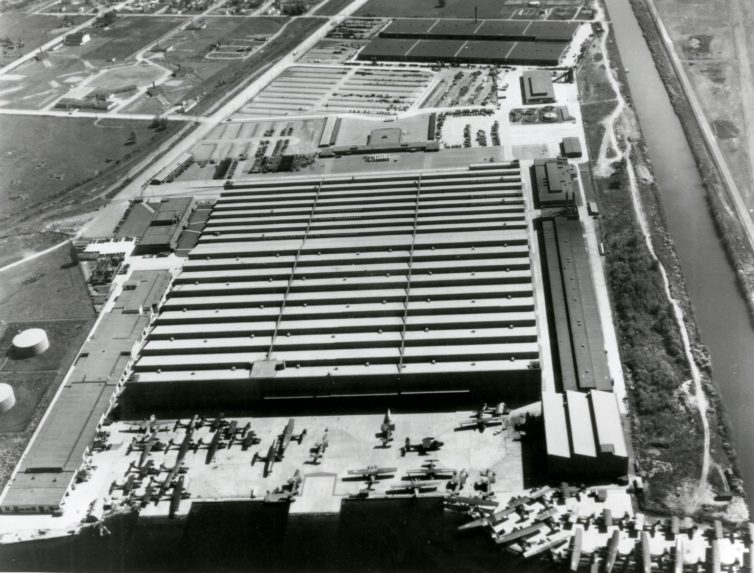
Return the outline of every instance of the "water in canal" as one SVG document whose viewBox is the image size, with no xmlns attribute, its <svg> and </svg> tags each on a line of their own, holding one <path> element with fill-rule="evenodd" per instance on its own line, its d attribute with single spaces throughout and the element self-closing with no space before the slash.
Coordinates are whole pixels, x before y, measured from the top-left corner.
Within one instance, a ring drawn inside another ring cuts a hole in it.
<svg viewBox="0 0 754 573">
<path fill-rule="evenodd" d="M 754 331 L 748 317 L 748 310 L 735 282 L 735 275 L 714 228 L 701 179 L 679 121 L 674 111 L 628 0 L 605 0 L 615 31 L 615 38 L 625 67 L 629 69 L 628 80 L 633 102 L 646 140 L 666 213 L 668 226 L 675 243 L 704 342 L 710 351 L 716 380 L 731 421 L 748 497 L 754 499 L 754 426 Z"/>
</svg>

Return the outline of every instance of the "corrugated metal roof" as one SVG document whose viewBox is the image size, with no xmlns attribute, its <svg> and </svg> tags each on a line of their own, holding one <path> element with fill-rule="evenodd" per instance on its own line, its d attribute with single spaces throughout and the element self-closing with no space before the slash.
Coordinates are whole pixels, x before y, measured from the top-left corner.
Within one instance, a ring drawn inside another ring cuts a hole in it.
<svg viewBox="0 0 754 573">
<path fill-rule="evenodd" d="M 166 271 L 135 271 L 124 286 L 114 305 L 114 309 L 121 309 L 126 313 L 135 313 L 155 307 L 159 304 L 170 282 L 170 273 Z"/>
<path fill-rule="evenodd" d="M 92 430 L 105 412 L 114 389 L 101 383 L 77 384 L 64 387 L 58 399 L 36 438 L 34 444 L 21 466 L 21 471 L 75 471 L 81 463 L 81 457 L 93 434 Z"/>
<path fill-rule="evenodd" d="M 570 448 L 568 427 L 563 399 L 563 395 L 558 393 L 545 391 L 542 394 L 543 417 L 545 428 L 547 455 L 570 458 Z"/>
<path fill-rule="evenodd" d="M 568 413 L 569 426 L 571 431 L 571 438 L 573 451 L 575 455 L 591 457 L 596 457 L 597 453 L 595 445 L 594 428 L 593 430 L 589 401 L 586 394 L 573 391 L 566 391 L 566 402 Z"/>
<path fill-rule="evenodd" d="M 98 424 L 109 409 L 116 386 L 131 359 L 131 352 L 149 322 L 149 317 L 138 314 L 123 314 L 119 308 L 102 318 L 93 334 L 84 346 L 71 374 L 51 408 L 44 422 L 21 463 L 16 479 L 10 486 L 2 503 L 3 507 L 36 507 L 40 512 L 60 504 L 73 475 L 81 465 L 84 453 L 89 446 L 97 430 Z M 146 299 L 157 296 L 156 285 L 168 286 L 163 277 L 139 275 L 155 287 L 141 290 Z M 145 271 L 159 276 L 164 271 Z"/>
<path fill-rule="evenodd" d="M 555 331 L 561 383 L 563 390 L 578 390 L 578 381 L 575 367 L 567 307 L 563 286 L 561 270 L 554 225 L 553 221 L 542 221 L 544 245 L 544 250 L 549 281 L 549 289 L 552 305 L 553 319 Z"/>
<path fill-rule="evenodd" d="M 598 389 L 608 391 L 613 388 L 607 362 L 601 321 L 588 253 L 580 220 L 555 219 L 566 300 L 568 305 L 573 346 L 576 364 L 580 390 Z"/>
<path fill-rule="evenodd" d="M 2 503 L 2 507 L 36 507 L 43 511 L 51 507 L 58 507 L 75 475 L 74 471 L 30 474 L 26 473 L 17 473 Z"/>
<path fill-rule="evenodd" d="M 616 396 L 614 393 L 595 390 L 591 390 L 590 396 L 594 414 L 597 442 L 601 453 L 608 453 L 620 457 L 627 457 L 627 451 L 623 429 Z"/>
</svg>

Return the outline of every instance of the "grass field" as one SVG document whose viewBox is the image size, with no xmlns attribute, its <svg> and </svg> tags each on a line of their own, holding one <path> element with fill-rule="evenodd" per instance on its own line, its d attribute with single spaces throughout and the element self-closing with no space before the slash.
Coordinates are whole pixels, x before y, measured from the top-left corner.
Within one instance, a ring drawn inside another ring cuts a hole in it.
<svg viewBox="0 0 754 573">
<path fill-rule="evenodd" d="M 752 107 L 752 90 L 744 90 L 746 83 L 751 83 L 751 70 L 746 73 L 754 57 L 754 41 L 751 36 L 751 31 L 754 26 L 754 11 L 746 0 L 731 2 L 723 0 L 657 0 L 657 5 L 661 16 L 703 108 L 706 119 L 715 126 L 728 125 L 736 129 L 716 130 L 717 141 L 740 190 L 749 206 L 754 205 L 751 163 L 753 159 L 750 139 L 751 119 L 744 114 L 744 106 Z M 740 45 L 736 40 L 737 35 L 745 36 Z M 733 8 L 737 2 L 741 7 L 740 14 Z"/>
<path fill-rule="evenodd" d="M 92 188 L 81 186 L 115 171 L 130 159 L 152 147 L 159 138 L 165 136 L 149 128 L 147 122 L 132 122 L 120 120 L 108 120 L 106 125 L 97 125 L 89 119 L 0 116 L 0 172 L 4 173 L 0 181 L 0 266 L 61 240 L 65 236 L 57 233 L 54 223 L 61 217 L 75 213 L 80 214 L 93 199 Z M 132 130 L 136 136 L 136 144 L 127 145 Z M 93 211 L 97 205 L 92 203 L 89 207 Z"/>
<path fill-rule="evenodd" d="M 0 488 L 5 483 L 65 374 L 69 368 L 94 321 L 95 314 L 82 273 L 74 258 L 71 247 L 62 248 L 28 263 L 3 272 L 0 289 L 0 380 L 13 386 L 16 397 L 16 406 L 0 419 Z M 6 354 L 13 336 L 19 331 L 30 327 L 40 327 L 47 331 L 50 344 L 48 351 L 40 356 L 17 361 Z"/>
<path fill-rule="evenodd" d="M 204 56 L 218 39 L 228 40 L 238 36 L 251 36 L 266 33 L 275 33 L 285 21 L 279 18 L 213 18 L 233 25 L 232 30 L 214 23 L 203 30 L 190 32 L 191 38 L 182 32 L 175 36 L 173 43 L 175 49 L 167 54 L 163 60 L 155 59 L 159 63 L 171 64 L 173 68 L 181 65 L 182 71 L 175 81 L 168 81 L 164 87 L 164 99 L 169 106 L 183 100 L 199 98 L 199 104 L 190 113 L 201 113 L 218 98 L 227 94 L 237 86 L 248 84 L 274 64 L 325 22 L 324 18 L 307 17 L 289 20 L 280 34 L 245 59 L 229 59 L 225 60 L 207 59 Z M 127 111 L 137 113 L 156 113 L 162 109 L 155 98 L 142 97 L 128 107 Z"/>
<path fill-rule="evenodd" d="M 99 89 L 110 90 L 117 90 L 131 85 L 135 85 L 139 87 L 149 86 L 152 82 L 161 78 L 166 72 L 153 66 L 142 64 L 135 64 L 108 70 L 91 81 L 88 85 Z"/>
<path fill-rule="evenodd" d="M 349 5 L 353 0 L 327 0 L 319 9 L 316 13 L 318 15 L 328 16 L 335 15 L 339 14 L 341 10 Z"/>
<path fill-rule="evenodd" d="M 84 59 L 99 62 L 107 62 L 111 60 L 122 61 L 167 33 L 180 24 L 186 22 L 184 18 L 155 16 L 149 17 L 133 17 L 123 16 L 107 29 L 91 29 L 92 40 L 80 47 L 68 48 L 69 52 Z"/>
<path fill-rule="evenodd" d="M 107 66 L 119 66 L 137 52 L 165 34 L 186 20 L 178 17 L 122 17 L 106 30 L 91 29 L 92 39 L 82 46 L 63 46 L 46 54 L 42 60 L 32 59 L 19 66 L 13 73 L 19 78 L 12 83 L 0 84 L 0 105 L 10 106 L 26 109 L 40 109 L 52 103 L 73 88 L 79 86 Z M 127 70 L 116 68 L 111 74 L 132 76 L 124 82 L 141 85 L 165 74 L 164 70 L 144 65 Z M 107 82 L 110 72 L 106 72 L 103 81 Z"/>
<path fill-rule="evenodd" d="M 0 64 L 4 65 L 16 58 L 35 49 L 53 39 L 65 33 L 68 28 L 64 25 L 64 17 L 31 14 L 11 13 L 3 13 L 0 19 L 0 38 L 8 38 L 14 42 L 24 42 L 24 47 L 9 54 L 9 59 L 0 59 Z M 76 25 L 86 20 L 86 16 L 68 16 L 65 20 L 70 23 Z"/>
</svg>

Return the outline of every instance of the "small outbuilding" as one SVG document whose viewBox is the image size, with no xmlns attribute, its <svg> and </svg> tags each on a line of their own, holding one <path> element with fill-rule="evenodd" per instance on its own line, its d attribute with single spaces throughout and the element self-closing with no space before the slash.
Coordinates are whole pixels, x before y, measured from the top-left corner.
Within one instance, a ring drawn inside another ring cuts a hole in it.
<svg viewBox="0 0 754 573">
<path fill-rule="evenodd" d="M 536 104 L 555 103 L 555 97 L 553 83 L 551 77 L 550 72 L 543 70 L 531 70 L 523 72 L 521 79 L 522 97 L 524 104 L 529 105 Z"/>
</svg>

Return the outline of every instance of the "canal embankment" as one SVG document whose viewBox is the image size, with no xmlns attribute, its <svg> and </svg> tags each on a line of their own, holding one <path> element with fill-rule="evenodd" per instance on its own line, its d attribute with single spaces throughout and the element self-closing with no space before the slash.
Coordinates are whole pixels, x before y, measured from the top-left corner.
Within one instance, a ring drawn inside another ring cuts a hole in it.
<svg viewBox="0 0 754 573">
<path fill-rule="evenodd" d="M 678 63 L 670 51 L 669 40 L 659 27 L 659 14 L 653 0 L 630 0 L 634 12 L 674 109 L 678 117 L 695 160 L 707 194 L 707 201 L 715 223 L 716 229 L 725 247 L 726 253 L 735 270 L 738 284 L 748 307 L 751 317 L 754 322 L 754 239 L 751 232 L 747 232 L 752 223 L 737 191 L 731 188 L 730 178 L 724 177 L 720 170 L 725 168 L 712 149 L 714 135 L 710 133 L 700 109 L 695 110 L 690 99 L 689 88 L 679 75 Z"/>
<path fill-rule="evenodd" d="M 710 364 L 695 317 L 697 302 L 688 291 L 684 277 L 689 266 L 689 252 L 721 262 L 711 250 L 690 249 L 684 236 L 680 255 L 675 247 L 680 212 L 669 198 L 682 197 L 683 221 L 705 231 L 704 240 L 710 249 L 719 242 L 710 221 L 708 230 L 694 219 L 709 215 L 703 200 L 701 210 L 697 200 L 703 193 L 702 184 L 681 130 L 630 7 L 625 0 L 607 0 L 614 26 L 622 27 L 617 34 L 610 26 L 603 54 L 592 53 L 592 73 L 584 75 L 584 64 L 579 71 L 582 108 L 603 221 L 602 227 L 613 306 L 616 315 L 632 410 L 632 433 L 637 452 L 638 470 L 650 479 L 645 508 L 650 512 L 688 514 L 708 519 L 712 514 L 733 521 L 745 518 L 746 506 L 741 496 L 728 506 L 715 502 L 716 492 L 743 491 L 726 417 L 710 377 Z M 626 65 L 634 71 L 628 79 Z M 626 51 L 628 64 L 621 61 Z"/>
<path fill-rule="evenodd" d="M 680 61 L 674 56 L 668 35 L 664 32 L 658 11 L 653 0 L 630 0 L 631 6 L 668 97 L 685 136 L 685 142 L 692 155 L 705 192 L 704 196 L 716 233 L 728 262 L 734 271 L 736 284 L 746 304 L 750 318 L 754 321 L 754 251 L 752 247 L 751 220 L 730 175 L 725 173 L 727 169 L 720 161 L 724 161 L 714 149 L 714 138 L 699 106 L 692 105 L 696 100 L 682 69 Z M 744 475 L 734 443 L 735 430 L 726 409 L 721 386 L 713 382 L 709 353 L 699 342 L 699 361 L 703 364 L 709 375 L 703 387 L 710 401 L 720 441 L 719 445 L 731 460 L 733 480 L 743 483 Z M 739 431 L 739 443 L 748 443 L 751 433 L 742 439 Z M 739 368 L 737 374 L 745 378 L 745 369 Z M 711 361 L 717 363 L 730 362 L 726 358 Z M 750 482 L 747 490 L 752 491 Z M 645 147 L 644 152 L 649 155 Z"/>
</svg>

